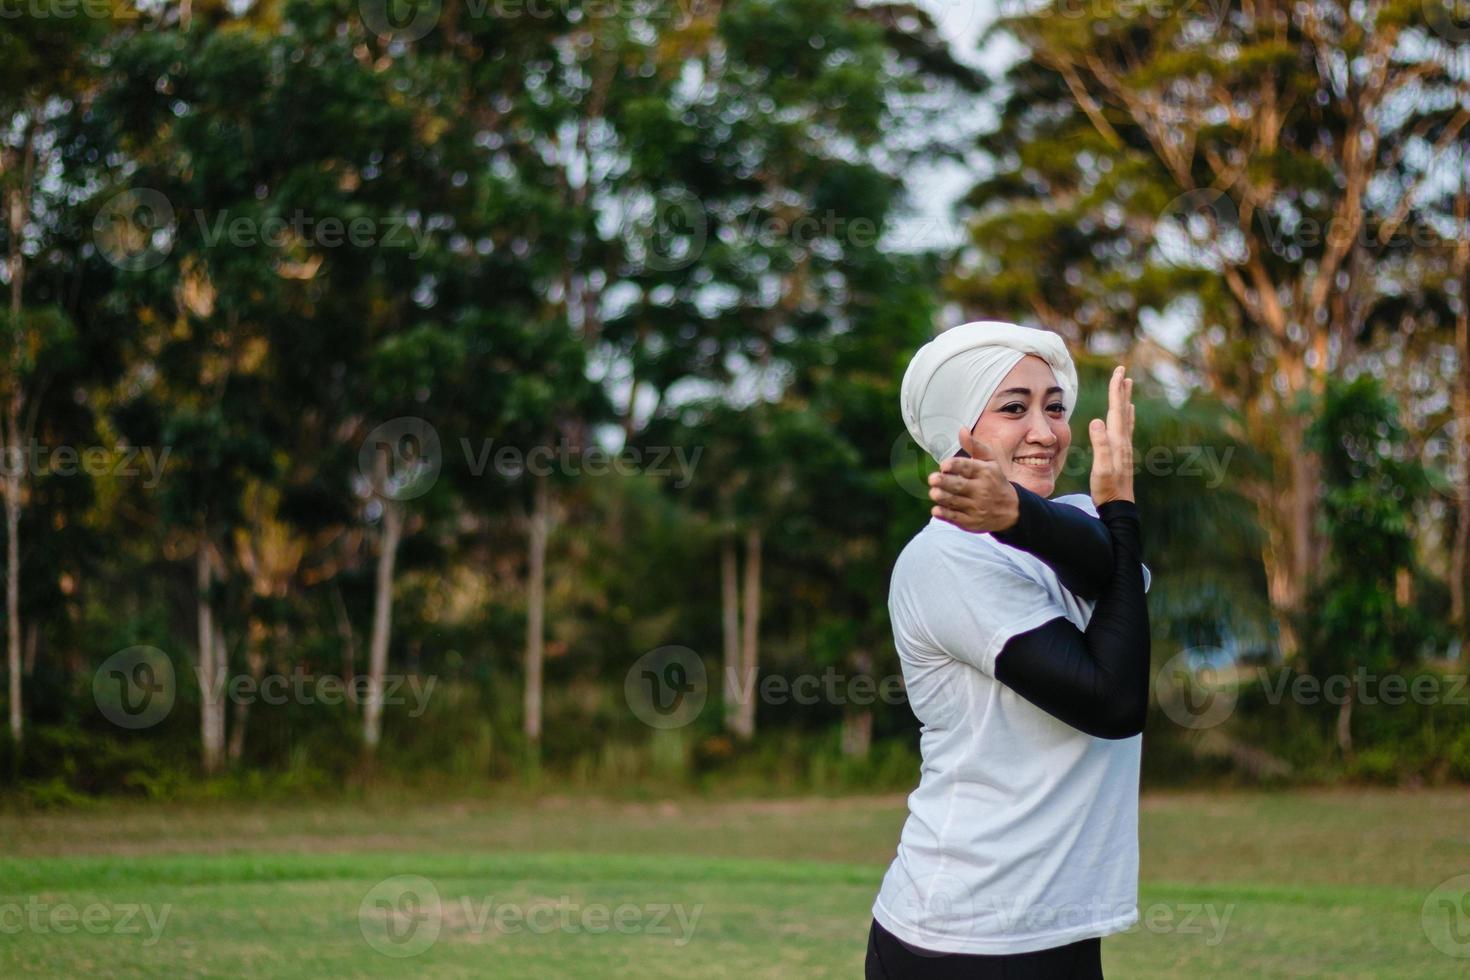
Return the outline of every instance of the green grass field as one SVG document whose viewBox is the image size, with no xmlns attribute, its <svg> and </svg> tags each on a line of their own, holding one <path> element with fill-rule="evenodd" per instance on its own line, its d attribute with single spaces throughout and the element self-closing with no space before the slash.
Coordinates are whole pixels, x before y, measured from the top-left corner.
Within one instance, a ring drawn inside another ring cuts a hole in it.
<svg viewBox="0 0 1470 980">
<path fill-rule="evenodd" d="M 441 801 L 389 800 L 358 804 L 173 806 L 117 805 L 98 810 L 0 816 L 0 975 L 238 976 L 755 977 L 859 977 L 872 898 L 894 847 L 904 811 L 902 797 L 634 804 L 582 799 Z M 1435 887 L 1470 871 L 1470 792 L 1346 792 L 1148 796 L 1143 803 L 1141 925 L 1103 942 L 1109 977 L 1463 977 L 1470 973 L 1470 904 L 1458 923 Z"/>
</svg>

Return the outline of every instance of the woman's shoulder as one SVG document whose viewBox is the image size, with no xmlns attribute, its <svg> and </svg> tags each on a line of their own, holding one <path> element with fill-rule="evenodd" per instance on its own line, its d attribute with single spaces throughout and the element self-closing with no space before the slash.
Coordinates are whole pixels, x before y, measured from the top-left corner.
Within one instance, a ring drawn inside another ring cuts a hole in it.
<svg viewBox="0 0 1470 980">
<path fill-rule="evenodd" d="M 958 566 L 971 570 L 986 569 L 999 573 L 1020 573 L 1005 547 L 988 534 L 970 532 L 937 518 L 931 518 L 930 522 L 920 529 L 901 551 L 894 568 L 893 584 L 926 586 L 937 578 L 953 583 L 951 576 Z"/>
</svg>

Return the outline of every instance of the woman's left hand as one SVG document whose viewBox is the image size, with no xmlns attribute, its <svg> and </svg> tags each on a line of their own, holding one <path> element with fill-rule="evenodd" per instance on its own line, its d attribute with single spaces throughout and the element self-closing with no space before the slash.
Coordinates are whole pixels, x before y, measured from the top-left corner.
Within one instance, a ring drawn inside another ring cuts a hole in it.
<svg viewBox="0 0 1470 980">
<path fill-rule="evenodd" d="M 930 509 L 932 515 L 968 531 L 977 533 L 1003 530 L 1015 524 L 1019 518 L 1019 501 L 1015 489 L 1005 475 L 990 448 L 977 440 L 967 431 L 960 429 L 960 444 L 971 458 L 954 457 L 943 461 L 939 472 L 929 475 L 929 496 L 936 505 Z"/>
</svg>

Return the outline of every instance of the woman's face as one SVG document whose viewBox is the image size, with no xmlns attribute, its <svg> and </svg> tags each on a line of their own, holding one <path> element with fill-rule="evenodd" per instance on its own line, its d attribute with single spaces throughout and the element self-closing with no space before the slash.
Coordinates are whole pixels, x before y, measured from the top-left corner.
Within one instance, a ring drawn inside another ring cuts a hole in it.
<svg viewBox="0 0 1470 980">
<path fill-rule="evenodd" d="M 1008 479 L 1044 497 L 1049 497 L 1053 492 L 1071 442 L 1071 431 L 1065 418 L 1061 389 L 1050 366 L 1040 357 L 1027 354 L 1005 377 L 971 431 L 977 440 L 990 446 Z"/>
</svg>

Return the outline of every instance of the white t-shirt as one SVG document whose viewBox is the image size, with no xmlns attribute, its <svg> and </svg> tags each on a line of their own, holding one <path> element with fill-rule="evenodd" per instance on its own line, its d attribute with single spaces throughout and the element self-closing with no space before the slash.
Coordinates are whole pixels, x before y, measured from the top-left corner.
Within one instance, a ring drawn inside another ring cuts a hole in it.
<svg viewBox="0 0 1470 980">
<path fill-rule="evenodd" d="M 921 723 L 921 783 L 908 799 L 910 815 L 872 911 L 881 926 L 909 944 L 936 951 L 995 955 L 1035 951 L 1122 931 L 1137 921 L 1137 817 L 1141 735 L 1115 741 L 1092 737 L 1052 717 L 994 679 L 996 656 L 1010 638 L 1061 616 L 1085 630 L 1094 606 L 1064 589 L 1051 568 L 1032 555 L 935 518 L 908 543 L 894 567 L 889 598 L 891 622 L 911 707 Z M 1054 498 L 1097 515 L 1090 497 L 1080 494 Z"/>
</svg>

